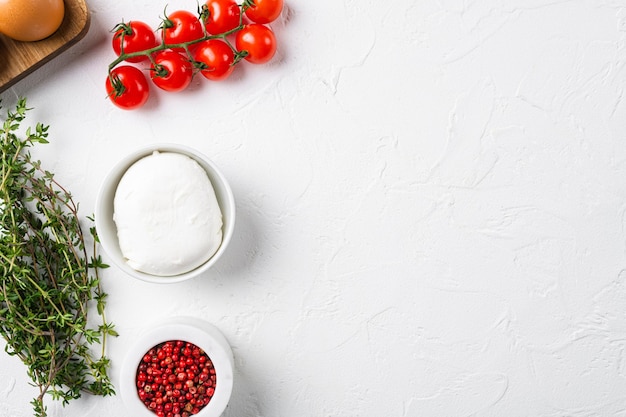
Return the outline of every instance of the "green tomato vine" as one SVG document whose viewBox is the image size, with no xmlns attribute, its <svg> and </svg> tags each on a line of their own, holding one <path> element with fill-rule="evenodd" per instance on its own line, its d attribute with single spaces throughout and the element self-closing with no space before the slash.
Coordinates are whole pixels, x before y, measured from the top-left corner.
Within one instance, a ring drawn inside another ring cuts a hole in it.
<svg viewBox="0 0 626 417">
<path fill-rule="evenodd" d="M 124 93 L 124 87 L 112 74 L 112 70 L 121 63 L 131 58 L 140 57 L 147 57 L 158 72 L 159 66 L 155 62 L 153 57 L 155 53 L 168 49 L 183 49 L 189 59 L 197 70 L 201 70 L 206 67 L 202 63 L 194 61 L 189 48 L 193 45 L 212 39 L 219 39 L 224 41 L 233 51 L 235 59 L 232 65 L 236 65 L 238 63 L 248 55 L 248 51 L 238 51 L 228 38 L 229 35 L 236 33 L 244 27 L 243 17 L 246 10 L 254 4 L 254 0 L 244 0 L 239 6 L 241 11 L 238 26 L 223 33 L 217 34 L 209 34 L 206 30 L 205 25 L 209 16 L 209 12 L 206 5 L 199 6 L 198 11 L 198 19 L 202 23 L 203 35 L 202 37 L 185 42 L 172 44 L 168 44 L 162 38 L 159 44 L 151 48 L 140 51 L 128 53 L 122 49 L 121 54 L 113 61 L 109 64 L 108 69 L 109 78 L 114 87 L 116 96 Z M 130 27 L 124 23 L 117 24 L 112 31 L 120 33 L 122 44 L 124 36 L 131 33 Z M 163 33 L 164 30 L 172 27 L 173 23 L 167 16 L 167 12 L 164 10 L 164 16 L 158 29 Z"/>
</svg>

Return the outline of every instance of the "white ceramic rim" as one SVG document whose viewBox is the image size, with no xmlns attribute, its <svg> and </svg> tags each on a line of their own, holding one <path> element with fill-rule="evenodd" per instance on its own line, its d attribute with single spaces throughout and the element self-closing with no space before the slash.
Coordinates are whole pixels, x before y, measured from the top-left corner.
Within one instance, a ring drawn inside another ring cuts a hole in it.
<svg viewBox="0 0 626 417">
<path fill-rule="evenodd" d="M 213 325 L 200 319 L 192 317 L 180 317 L 162 323 L 139 337 L 138 341 L 128 350 L 120 372 L 119 390 L 125 405 L 132 415 L 138 417 L 154 417 L 156 414 L 145 406 L 138 397 L 136 385 L 136 374 L 138 365 L 146 352 L 163 342 L 174 340 L 182 340 L 192 343 L 204 350 L 211 360 L 214 366 L 216 374 L 216 381 L 215 392 L 209 403 L 193 416 L 202 417 L 218 417 L 223 413 L 231 398 L 234 376 L 234 361 L 232 351 L 227 341 L 221 332 Z"/>
<path fill-rule="evenodd" d="M 136 278 L 147 282 L 164 284 L 180 282 L 195 277 L 212 267 L 222 255 L 229 244 L 233 234 L 236 214 L 234 197 L 228 181 L 214 163 L 204 155 L 195 149 L 183 145 L 171 143 L 157 143 L 140 148 L 128 154 L 114 165 L 103 181 L 96 199 L 95 208 L 95 225 L 101 245 L 115 264 L 126 273 Z M 220 246 L 214 255 L 204 263 L 193 270 L 175 276 L 159 276 L 149 274 L 133 269 L 125 262 L 118 243 L 117 230 L 113 217 L 113 202 L 116 189 L 123 175 L 130 166 L 140 159 L 153 153 L 154 151 L 179 153 L 191 157 L 205 169 L 213 186 L 222 214 L 223 223 L 222 230 L 223 235 Z"/>
</svg>

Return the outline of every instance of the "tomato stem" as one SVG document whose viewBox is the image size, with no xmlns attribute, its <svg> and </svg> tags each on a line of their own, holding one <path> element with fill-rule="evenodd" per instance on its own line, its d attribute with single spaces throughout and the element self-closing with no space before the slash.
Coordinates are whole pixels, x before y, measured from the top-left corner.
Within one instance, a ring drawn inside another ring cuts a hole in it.
<svg viewBox="0 0 626 417">
<path fill-rule="evenodd" d="M 189 48 L 191 46 L 204 41 L 214 39 L 223 39 L 235 53 L 235 64 L 248 55 L 248 51 L 238 51 L 227 38 L 229 35 L 239 32 L 245 25 L 243 19 L 244 12 L 249 7 L 254 4 L 254 0 L 246 0 L 240 5 L 241 11 L 238 26 L 223 33 L 214 35 L 207 33 L 206 28 L 204 23 L 209 16 L 209 11 L 206 5 L 198 9 L 199 17 L 201 21 L 204 35 L 200 38 L 185 42 L 173 44 L 169 44 L 165 42 L 163 29 L 172 27 L 172 22 L 167 17 L 166 8 L 164 11 L 164 19 L 159 27 L 162 31 L 162 43 L 151 48 L 126 54 L 122 48 L 118 57 L 108 65 L 108 70 L 109 74 L 117 65 L 130 58 L 145 56 L 152 60 L 151 56 L 157 52 L 168 49 L 184 49 L 188 57 L 193 61 Z M 126 31 L 122 31 L 120 36 L 122 37 L 122 44 Z M 120 28 L 125 23 L 122 23 L 115 27 Z"/>
</svg>

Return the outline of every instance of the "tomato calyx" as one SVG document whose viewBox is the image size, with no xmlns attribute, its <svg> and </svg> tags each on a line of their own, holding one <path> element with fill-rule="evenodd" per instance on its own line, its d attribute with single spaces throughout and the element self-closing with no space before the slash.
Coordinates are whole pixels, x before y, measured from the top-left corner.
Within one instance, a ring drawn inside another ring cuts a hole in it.
<svg viewBox="0 0 626 417">
<path fill-rule="evenodd" d="M 133 32 L 132 28 L 129 23 L 123 22 L 119 23 L 110 31 L 114 33 L 113 39 L 120 39 L 120 54 L 124 54 L 124 38 L 127 36 L 132 36 Z"/>
<path fill-rule="evenodd" d="M 195 61 L 192 61 L 193 68 L 199 71 L 205 70 L 209 69 L 209 66 L 203 62 L 197 61 L 193 60 Z"/>
<path fill-rule="evenodd" d="M 169 29 L 173 27 L 174 27 L 174 25 L 173 21 L 167 18 L 167 17 L 163 19 L 162 19 L 161 23 L 158 27 L 159 30 Z"/>
<path fill-rule="evenodd" d="M 161 18 L 161 22 L 157 29 L 159 30 L 163 30 L 168 29 L 174 27 L 174 22 L 170 19 L 169 18 L 167 12 L 167 5 L 164 9 L 163 14 L 164 18 Z"/>
<path fill-rule="evenodd" d="M 153 63 L 152 68 L 151 66 L 150 70 L 153 74 L 153 77 L 158 77 L 163 78 L 167 77 L 170 73 L 170 72 L 164 65 L 156 63 Z"/>
<path fill-rule="evenodd" d="M 114 33 L 114 38 L 122 38 L 122 40 L 124 36 L 129 36 L 133 34 L 133 32 L 132 28 L 129 24 L 122 21 L 122 22 L 117 24 L 110 32 Z"/>
<path fill-rule="evenodd" d="M 198 7 L 198 16 L 203 25 L 203 27 L 205 27 L 207 22 L 211 15 L 211 13 L 207 5 L 203 3 L 203 5 Z M 205 30 L 205 35 L 206 33 L 206 28 Z"/>
<path fill-rule="evenodd" d="M 253 0 L 244 0 L 241 5 L 242 9 L 242 12 L 245 12 L 248 8 L 256 6 L 255 5 L 255 1 Z"/>
<path fill-rule="evenodd" d="M 112 96 L 117 98 L 123 95 L 126 90 L 126 88 L 121 80 L 118 75 L 114 75 L 111 73 L 109 73 L 109 79 L 111 84 L 113 88 L 111 92 L 107 96 Z"/>
<path fill-rule="evenodd" d="M 239 51 L 235 50 L 235 54 L 234 61 L 232 65 L 235 65 L 239 63 L 239 62 L 243 60 L 249 55 L 249 51 L 245 50 L 243 50 Z"/>
</svg>

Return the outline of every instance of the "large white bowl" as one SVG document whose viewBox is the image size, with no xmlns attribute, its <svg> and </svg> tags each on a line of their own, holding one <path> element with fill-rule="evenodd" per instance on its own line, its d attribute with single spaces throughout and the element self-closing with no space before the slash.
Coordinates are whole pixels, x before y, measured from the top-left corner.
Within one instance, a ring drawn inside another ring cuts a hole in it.
<svg viewBox="0 0 626 417">
<path fill-rule="evenodd" d="M 147 146 L 136 150 L 127 155 L 114 166 L 102 182 L 96 201 L 95 210 L 95 224 L 98 237 L 102 246 L 115 265 L 134 278 L 153 283 L 173 283 L 183 281 L 194 277 L 204 272 L 213 266 L 222 255 L 231 240 L 234 229 L 235 217 L 235 204 L 232 191 L 226 179 L 213 162 L 196 150 L 186 146 L 172 143 L 162 143 Z M 213 256 L 200 266 L 188 272 L 172 276 L 159 276 L 137 271 L 127 264 L 121 251 L 119 244 L 116 225 L 113 218 L 114 210 L 114 198 L 117 187 L 122 177 L 128 168 L 140 159 L 153 153 L 154 151 L 167 152 L 174 152 L 189 156 L 199 163 L 201 167 L 205 169 L 214 189 L 217 200 L 221 210 L 223 223 L 222 230 L 223 235 L 221 245 Z"/>
<path fill-rule="evenodd" d="M 152 348 L 167 341 L 180 340 L 192 343 L 202 349 L 209 357 L 214 365 L 216 378 L 215 392 L 210 401 L 195 417 L 219 417 L 225 409 L 231 397 L 234 379 L 234 362 L 232 350 L 225 337 L 216 327 L 209 323 L 194 317 L 177 317 L 156 326 L 149 331 L 139 336 L 138 340 L 128 351 L 123 362 L 120 372 L 119 390 L 123 401 L 132 416 L 137 417 L 155 417 L 155 413 L 147 408 L 139 398 L 136 386 L 136 375 L 138 367 L 144 355 Z"/>
</svg>

